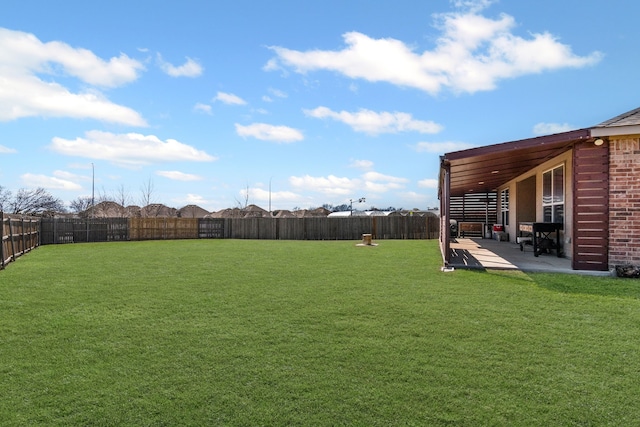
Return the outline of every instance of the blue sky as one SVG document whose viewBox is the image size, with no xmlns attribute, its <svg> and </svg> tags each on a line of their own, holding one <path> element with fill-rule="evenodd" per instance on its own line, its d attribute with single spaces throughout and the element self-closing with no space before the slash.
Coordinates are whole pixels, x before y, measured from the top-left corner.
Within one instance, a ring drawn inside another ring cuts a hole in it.
<svg viewBox="0 0 640 427">
<path fill-rule="evenodd" d="M 23 0 L 4 2 L 0 16 L 0 186 L 12 191 L 42 186 L 65 202 L 91 195 L 93 183 L 96 197 L 125 195 L 129 204 L 141 204 L 143 188 L 153 185 L 152 201 L 177 208 L 194 203 L 210 211 L 251 204 L 274 209 L 312 208 L 327 204 L 338 205 L 364 197 L 360 208 L 425 208 L 437 206 L 438 157 L 446 152 L 588 127 L 639 106 L 640 27 L 636 24 L 640 3 L 632 1 L 522 0 L 346 1 L 200 1 L 162 2 L 141 0 L 65 1 Z"/>
</svg>

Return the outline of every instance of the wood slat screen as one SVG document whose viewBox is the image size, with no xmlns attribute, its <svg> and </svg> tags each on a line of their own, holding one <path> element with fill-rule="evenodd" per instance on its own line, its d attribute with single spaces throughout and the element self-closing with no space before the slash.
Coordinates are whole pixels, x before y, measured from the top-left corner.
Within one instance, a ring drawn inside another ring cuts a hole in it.
<svg viewBox="0 0 640 427">
<path fill-rule="evenodd" d="M 461 196 L 452 196 L 450 199 L 450 219 L 454 219 L 458 222 L 475 222 L 493 224 L 497 223 L 497 210 L 498 196 L 496 192 L 488 193 L 472 193 Z"/>
<path fill-rule="evenodd" d="M 608 270 L 609 197 L 609 172 L 608 145 L 598 147 L 588 142 L 575 145 L 573 156 L 573 235 L 573 245 L 572 268 L 579 270 L 604 271 Z"/>
<path fill-rule="evenodd" d="M 198 218 L 172 218 L 158 217 L 156 218 L 129 218 L 129 234 L 131 240 L 162 240 L 185 239 L 193 239 L 198 238 L 199 234 Z"/>
</svg>

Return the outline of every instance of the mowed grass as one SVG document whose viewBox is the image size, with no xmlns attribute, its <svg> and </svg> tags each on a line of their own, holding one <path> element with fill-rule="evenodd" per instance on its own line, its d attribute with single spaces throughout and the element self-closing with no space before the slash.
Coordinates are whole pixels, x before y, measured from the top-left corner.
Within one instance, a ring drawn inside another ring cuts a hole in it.
<svg viewBox="0 0 640 427">
<path fill-rule="evenodd" d="M 437 241 L 379 241 L 377 247 L 356 247 L 355 242 L 250 241 L 246 240 L 191 240 L 43 246 L 26 255 L 0 273 L 0 425 L 180 425 L 281 426 L 302 425 L 422 426 L 457 425 L 534 426 L 637 425 L 640 421 L 640 284 L 634 280 L 583 276 L 470 271 L 440 272 L 441 261 Z"/>
</svg>

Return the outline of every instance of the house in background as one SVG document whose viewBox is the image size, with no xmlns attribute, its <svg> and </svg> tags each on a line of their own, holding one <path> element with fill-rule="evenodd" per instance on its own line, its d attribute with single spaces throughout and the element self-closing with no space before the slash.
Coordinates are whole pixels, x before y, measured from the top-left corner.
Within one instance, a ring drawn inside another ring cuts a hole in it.
<svg viewBox="0 0 640 427">
<path fill-rule="evenodd" d="M 520 223 L 560 223 L 559 240 L 563 255 L 570 259 L 574 270 L 607 271 L 617 266 L 640 265 L 640 107 L 613 118 L 590 128 L 447 153 L 441 156 L 439 187 L 441 218 L 440 244 L 445 265 L 450 262 L 451 250 L 450 220 L 464 221 L 470 218 L 483 223 L 486 230 L 494 223 L 501 224 L 510 242 L 515 242 L 520 232 Z"/>
</svg>

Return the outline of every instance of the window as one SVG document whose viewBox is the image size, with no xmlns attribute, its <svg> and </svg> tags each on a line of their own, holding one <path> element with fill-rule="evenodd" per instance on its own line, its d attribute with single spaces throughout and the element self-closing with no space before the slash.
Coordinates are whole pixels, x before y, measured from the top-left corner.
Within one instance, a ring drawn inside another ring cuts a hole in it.
<svg viewBox="0 0 640 427">
<path fill-rule="evenodd" d="M 500 196 L 501 223 L 505 226 L 509 225 L 509 189 L 505 189 L 501 191 Z"/>
<path fill-rule="evenodd" d="M 543 173 L 543 222 L 553 222 L 564 223 L 564 201 L 565 197 L 564 192 L 564 165 L 562 165 L 553 169 Z"/>
</svg>

